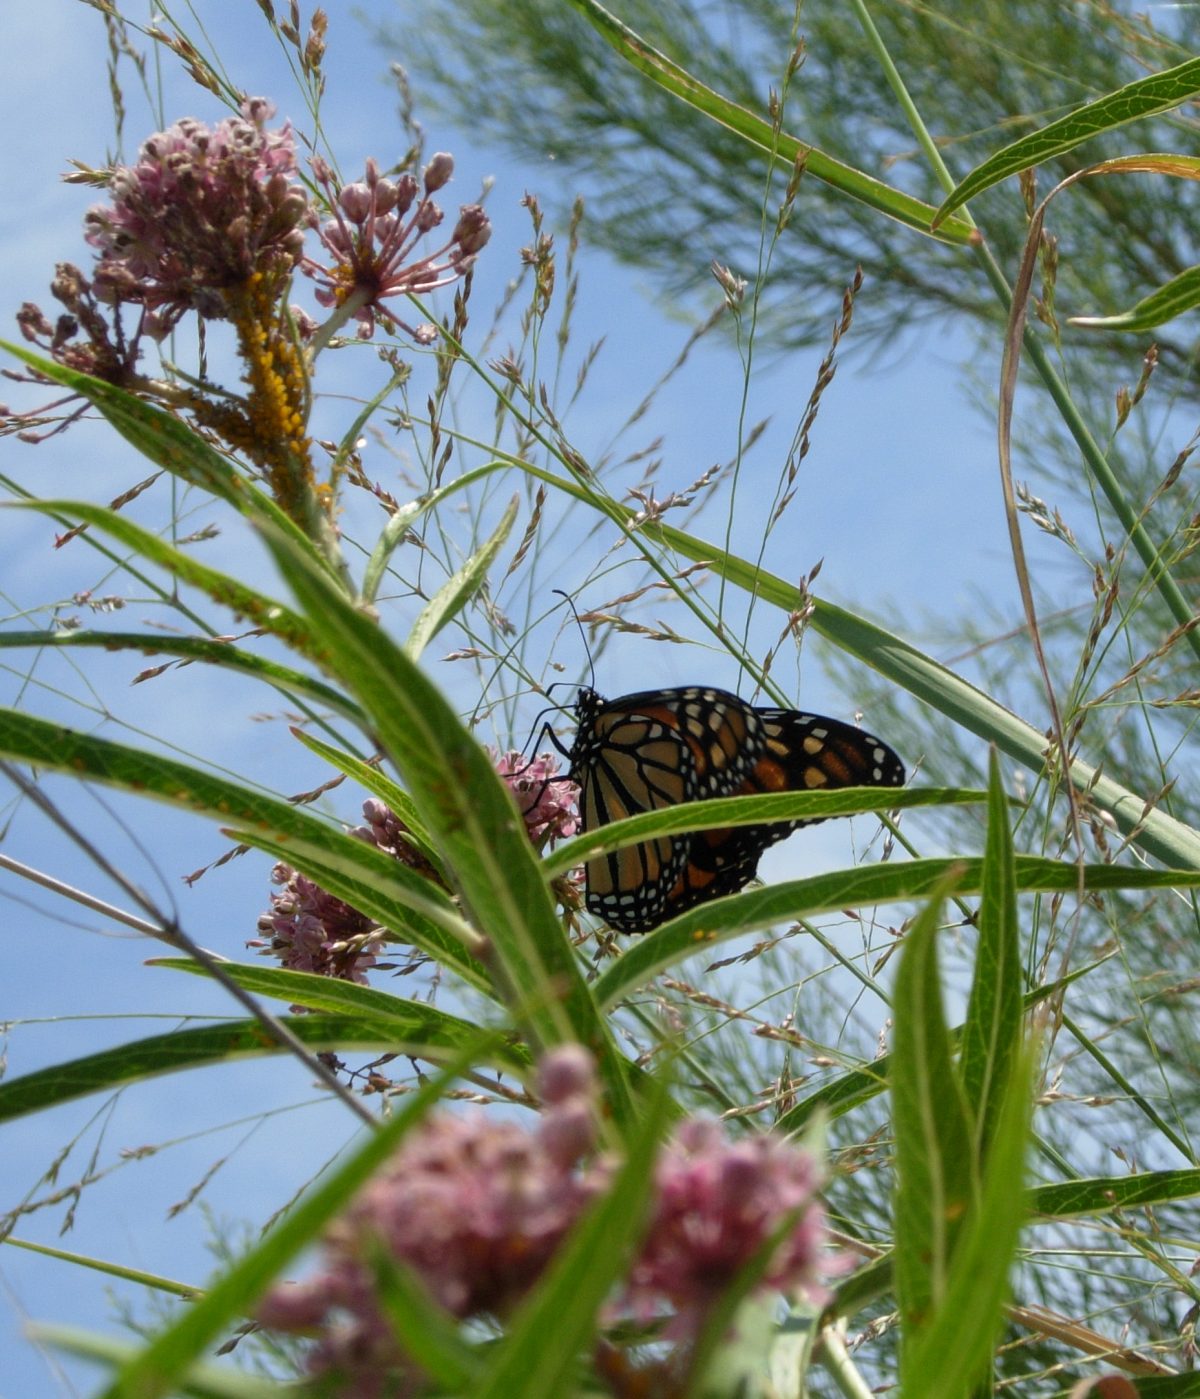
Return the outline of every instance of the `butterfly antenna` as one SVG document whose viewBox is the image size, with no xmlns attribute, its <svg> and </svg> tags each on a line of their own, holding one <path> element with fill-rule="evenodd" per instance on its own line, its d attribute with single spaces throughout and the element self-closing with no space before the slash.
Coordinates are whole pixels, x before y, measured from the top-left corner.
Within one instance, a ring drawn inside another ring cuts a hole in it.
<svg viewBox="0 0 1200 1399">
<path fill-rule="evenodd" d="M 594 667 L 589 644 L 586 634 L 572 597 L 563 590 L 553 588 L 552 592 L 564 599 L 571 611 L 579 630 L 588 662 L 590 679 L 590 688 L 595 690 L 595 680 Z"/>
</svg>

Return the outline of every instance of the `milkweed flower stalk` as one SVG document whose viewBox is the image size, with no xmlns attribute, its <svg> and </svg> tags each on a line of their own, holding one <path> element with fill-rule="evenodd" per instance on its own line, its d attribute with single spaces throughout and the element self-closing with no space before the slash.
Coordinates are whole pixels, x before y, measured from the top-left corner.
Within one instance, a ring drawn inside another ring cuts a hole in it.
<svg viewBox="0 0 1200 1399">
<path fill-rule="evenodd" d="M 381 304 L 387 299 L 437 289 L 467 275 L 490 235 L 490 222 L 479 204 L 464 207 L 448 238 L 431 253 L 420 252 L 421 241 L 444 221 L 431 196 L 451 179 L 454 161 L 445 153 L 435 155 L 421 174 L 383 178 L 375 161 L 368 161 L 365 180 L 340 185 L 327 161 L 313 156 L 312 172 L 331 216 L 325 222 L 297 171 L 295 136 L 289 123 L 271 128 L 274 109 L 265 98 L 247 98 L 238 113 L 212 126 L 188 117 L 145 141 L 134 165 L 112 167 L 101 175 L 108 201 L 94 205 L 84 218 L 85 238 L 97 255 L 90 274 L 62 262 L 50 290 L 63 309 L 55 322 L 29 302 L 17 316 L 22 335 L 55 360 L 181 412 L 258 468 L 281 507 L 336 560 L 333 480 L 318 484 L 308 427 L 311 405 L 310 375 L 316 356 L 337 327 L 354 316 L 367 336 L 380 324 L 426 345 L 438 335 L 434 326 L 411 327 Z M 203 321 L 227 321 L 236 334 L 245 392 L 236 395 L 199 381 L 186 384 L 150 378 L 137 370 L 145 342 L 166 338 L 190 312 Z M 297 271 L 314 280 L 316 301 L 333 312 L 321 327 L 300 307 L 288 307 L 287 295 Z M 9 416 L 5 425 L 36 441 L 47 410 Z M 310 235 L 322 246 L 324 259 L 304 252 Z"/>
<path fill-rule="evenodd" d="M 534 1127 L 488 1118 L 483 1112 L 434 1114 L 414 1130 L 389 1163 L 326 1232 L 323 1265 L 304 1283 L 275 1285 L 257 1311 L 265 1326 L 317 1337 L 308 1366 L 341 1396 L 424 1393 L 418 1369 L 402 1351 L 375 1295 L 379 1258 L 406 1265 L 452 1317 L 503 1322 L 540 1277 L 582 1214 L 610 1185 L 619 1161 L 597 1147 L 597 1091 L 593 1062 L 583 1049 L 567 1045 L 542 1059 L 535 1084 L 542 1111 Z M 770 1241 L 776 1242 L 759 1286 L 818 1294 L 825 1242 L 824 1217 L 815 1193 L 822 1180 L 818 1164 L 807 1151 L 771 1135 L 731 1142 L 715 1122 L 693 1118 L 682 1123 L 662 1150 L 648 1194 L 646 1226 L 626 1278 L 618 1283 L 606 1314 L 611 1322 L 666 1321 L 660 1336 L 671 1343 L 666 1354 L 624 1369 L 612 1363 L 611 1346 L 603 1342 L 596 1353 L 610 1381 L 622 1374 L 630 1394 L 683 1377 L 692 1345 L 721 1295 Z"/>
</svg>

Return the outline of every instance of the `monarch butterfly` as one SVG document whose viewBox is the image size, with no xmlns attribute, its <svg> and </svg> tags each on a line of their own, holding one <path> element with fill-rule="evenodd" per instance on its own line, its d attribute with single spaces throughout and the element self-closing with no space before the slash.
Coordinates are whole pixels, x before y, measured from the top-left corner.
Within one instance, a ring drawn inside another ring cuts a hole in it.
<svg viewBox="0 0 1200 1399">
<path fill-rule="evenodd" d="M 579 807 L 585 832 L 634 814 L 702 798 L 865 785 L 900 786 L 906 773 L 898 756 L 877 738 L 846 723 L 803 712 L 750 705 L 733 694 L 714 688 L 688 687 L 640 692 L 607 701 L 590 688 L 581 688 L 575 707 L 577 731 L 569 753 L 571 778 L 580 785 Z M 754 876 L 763 851 L 809 820 L 794 820 L 665 836 L 594 857 L 586 863 L 586 908 L 623 933 L 643 933 L 693 906 L 739 890 Z"/>
</svg>

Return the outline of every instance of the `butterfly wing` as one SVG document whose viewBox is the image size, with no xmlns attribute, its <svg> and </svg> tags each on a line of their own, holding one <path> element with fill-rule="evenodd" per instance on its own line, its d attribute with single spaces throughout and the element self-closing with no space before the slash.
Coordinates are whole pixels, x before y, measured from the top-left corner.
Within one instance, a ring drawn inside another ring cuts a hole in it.
<svg viewBox="0 0 1200 1399">
<path fill-rule="evenodd" d="M 790 791 L 815 791 L 863 785 L 901 786 L 905 779 L 905 767 L 894 751 L 873 735 L 840 721 L 797 711 L 763 708 L 756 711 L 763 725 L 764 746 L 740 785 L 729 795 L 748 795 Z M 762 852 L 801 826 L 819 822 L 820 818 L 700 831 L 692 834 L 687 858 L 662 906 L 660 921 L 708 901 L 741 890 L 755 875 Z"/>
<path fill-rule="evenodd" d="M 606 702 L 590 690 L 581 690 L 577 706 L 577 733 L 571 752 L 571 776 L 581 787 L 580 808 L 585 832 L 627 816 L 739 790 L 765 742 L 760 720 L 753 709 L 731 693 L 699 687 L 642 692 Z M 598 856 L 586 863 L 587 908 L 622 932 L 643 932 L 661 923 L 690 856 L 691 836 L 666 836 Z"/>
<path fill-rule="evenodd" d="M 637 693 L 607 702 L 587 688 L 581 691 L 576 708 L 578 727 L 571 753 L 571 777 L 580 784 L 583 830 L 590 831 L 629 815 L 707 797 L 832 789 L 860 785 L 900 786 L 906 773 L 898 756 L 878 738 L 842 721 L 798 711 L 752 707 L 732 694 L 714 689 L 690 687 Z M 622 932 L 641 933 L 701 903 L 739 890 L 755 875 L 762 852 L 810 820 L 796 820 L 662 837 L 598 856 L 586 864 L 587 908 Z"/>
</svg>

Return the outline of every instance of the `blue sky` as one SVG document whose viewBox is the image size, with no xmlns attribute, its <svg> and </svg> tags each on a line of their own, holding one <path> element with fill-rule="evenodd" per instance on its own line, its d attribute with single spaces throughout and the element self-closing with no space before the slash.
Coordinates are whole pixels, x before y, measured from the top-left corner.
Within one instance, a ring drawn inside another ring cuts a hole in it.
<svg viewBox="0 0 1200 1399">
<path fill-rule="evenodd" d="M 850 352 L 826 396 L 802 479 L 804 492 L 770 564 L 795 576 L 824 558 L 819 593 L 881 619 L 903 617 L 915 638 L 936 618 L 958 615 L 978 589 L 1015 619 L 1017 611 L 999 508 L 991 424 L 969 407 L 962 385 L 971 345 L 930 328 L 913 336 L 905 356 L 881 368 Z M 54 1192 L 40 1177 L 78 1133 L 80 1142 L 59 1174 L 59 1188 L 85 1172 L 91 1151 L 110 1177 L 84 1191 L 72 1231 L 60 1238 L 63 1205 L 20 1221 L 18 1236 L 199 1284 L 211 1266 L 196 1205 L 169 1219 L 170 1208 L 211 1170 L 204 1199 L 222 1220 L 259 1223 L 286 1202 L 351 1133 L 346 1113 L 323 1102 L 298 1069 L 273 1061 L 161 1079 L 124 1094 L 115 1105 L 93 1098 L 4 1127 L 5 1192 L 0 1211 Z M 10 316 L 26 298 L 50 308 L 46 286 L 58 259 L 86 260 L 79 225 L 92 195 L 59 179 L 72 157 L 99 166 L 110 153 L 112 128 L 101 17 L 75 0 L 6 6 L 0 21 L 0 160 L 9 196 L 0 208 L 4 261 L 0 313 Z M 227 1009 L 202 982 L 144 964 L 162 949 L 0 871 L 0 922 L 8 968 L 0 1013 L 9 1022 L 8 1073 L 13 1076 Z M 81 664 L 4 652 L 0 700 L 133 741 L 166 734 L 185 751 L 290 792 L 329 776 L 259 713 L 261 694 L 195 667 L 182 679 L 129 687 L 140 658 L 97 656 Z M 215 859 L 228 845 L 211 827 L 173 812 L 80 793 L 71 783 L 46 784 L 120 865 L 178 909 L 193 937 L 227 956 L 238 957 L 267 896 L 262 858 L 239 860 L 188 890 L 179 876 Z M 606 344 L 570 426 L 575 443 L 597 452 L 683 345 L 688 328 L 657 310 L 641 276 L 585 249 L 578 342 Z M 101 1277 L 9 1248 L 0 1249 L 0 1399 L 93 1392 L 93 1372 L 42 1354 L 20 1334 L 26 1319 L 116 1330 Z M 714 342 L 699 351 L 627 445 L 663 437 L 661 489 L 676 489 L 733 452 L 741 372 L 731 348 Z M 387 62 L 348 6 L 333 3 L 324 127 L 347 172 L 373 154 L 386 166 L 403 150 Z M 470 200 L 487 177 L 496 232 L 481 269 L 474 304 L 489 307 L 516 270 L 529 227 L 519 201 L 526 191 L 553 193 L 562 174 L 551 162 L 521 167 L 454 130 L 431 128 L 430 149 L 451 149 L 459 162 L 449 205 Z M 86 549 L 53 550 L 54 528 L 36 516 L 0 514 L 0 613 L 9 625 L 46 626 L 55 604 L 66 604 L 82 588 L 105 592 L 105 573 Z M 0 472 L 39 493 L 105 501 L 145 473 L 112 434 L 92 423 L 36 448 L 0 439 Z M 239 86 L 268 95 L 300 122 L 287 69 L 253 4 L 205 0 L 195 6 Z M 811 388 L 821 349 L 780 359 L 756 377 L 749 419 L 771 415 L 775 424 L 752 460 L 771 482 Z M 122 897 L 57 838 L 40 816 L 0 791 L 0 850 L 120 903 Z M 632 639 L 610 648 L 599 684 L 610 694 L 652 683 L 733 682 L 730 672 L 705 673 L 707 650 L 641 647 Z M 157 75 L 167 119 L 223 115 L 166 57 Z M 858 698 L 833 691 L 810 656 L 797 703 L 850 717 Z M 849 849 L 843 827 L 814 831 L 805 859 L 844 864 Z M 130 88 L 125 157 L 156 125 Z M 213 562 L 239 559 L 235 536 L 214 542 Z M 128 1152 L 175 1142 L 151 1161 L 129 1162 Z M 367 466 L 389 481 L 387 456 L 367 449 Z M 13 406 L 39 401 L 6 382 L 2 392 Z M 758 505 L 754 475 L 744 478 L 745 509 Z M 986 382 L 999 365 L 974 365 Z M 600 588 L 580 604 L 605 600 Z"/>
</svg>

